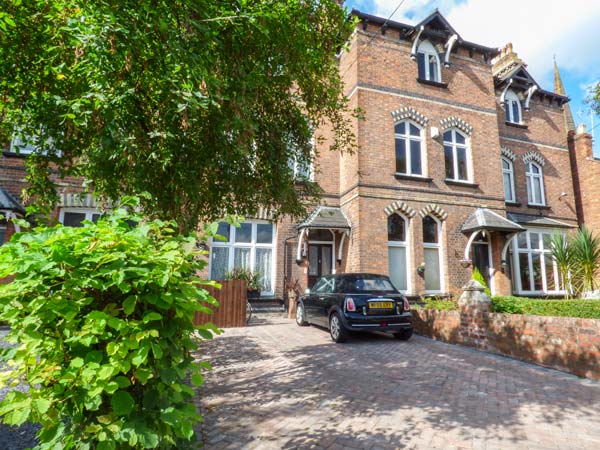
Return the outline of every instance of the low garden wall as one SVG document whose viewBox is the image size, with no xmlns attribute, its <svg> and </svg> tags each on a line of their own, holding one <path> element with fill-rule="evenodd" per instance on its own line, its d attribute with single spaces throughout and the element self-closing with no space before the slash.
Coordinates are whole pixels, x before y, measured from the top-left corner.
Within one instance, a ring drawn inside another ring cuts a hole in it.
<svg viewBox="0 0 600 450">
<path fill-rule="evenodd" d="M 459 310 L 440 311 L 429 309 L 413 309 L 414 329 L 416 333 L 449 343 L 466 345 L 490 352 L 572 373 L 579 376 L 600 380 L 600 320 L 575 318 L 492 313 L 478 308 L 473 309 L 473 305 L 462 305 Z"/>
</svg>

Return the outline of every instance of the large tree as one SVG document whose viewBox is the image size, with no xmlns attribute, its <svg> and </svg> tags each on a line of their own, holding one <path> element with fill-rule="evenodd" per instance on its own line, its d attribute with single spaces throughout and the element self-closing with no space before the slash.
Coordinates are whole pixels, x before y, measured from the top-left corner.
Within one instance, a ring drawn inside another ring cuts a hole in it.
<svg viewBox="0 0 600 450">
<path fill-rule="evenodd" d="M 96 193 L 113 200 L 124 194 L 151 193 L 143 199 L 145 209 L 156 216 L 177 219 L 183 232 L 194 229 L 199 219 L 212 219 L 230 213 L 252 214 L 261 206 L 269 207 L 276 213 L 302 213 L 303 199 L 318 194 L 318 188 L 310 183 L 295 183 L 289 161 L 307 165 L 314 153 L 314 130 L 326 124 L 334 137 L 327 142 L 332 150 L 348 149 L 354 145 L 336 57 L 353 31 L 353 21 L 337 0 L 162 0 L 158 1 L 4 0 L 0 14 L 0 124 L 5 139 L 17 133 L 39 147 L 28 159 L 31 200 L 42 206 L 51 206 L 57 199 L 50 169 L 84 177 Z"/>
</svg>

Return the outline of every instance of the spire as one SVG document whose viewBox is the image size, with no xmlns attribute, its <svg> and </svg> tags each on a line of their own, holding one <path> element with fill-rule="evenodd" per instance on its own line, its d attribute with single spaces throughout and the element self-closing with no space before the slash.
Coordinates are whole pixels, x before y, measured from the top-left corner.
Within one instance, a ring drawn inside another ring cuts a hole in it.
<svg viewBox="0 0 600 450">
<path fill-rule="evenodd" d="M 559 72 L 558 66 L 556 62 L 556 58 L 554 55 L 554 89 L 555 93 L 561 95 L 566 96 L 566 92 Z M 575 130 L 575 124 L 569 103 L 565 103 L 563 106 L 563 111 L 565 122 L 567 132 Z"/>
</svg>

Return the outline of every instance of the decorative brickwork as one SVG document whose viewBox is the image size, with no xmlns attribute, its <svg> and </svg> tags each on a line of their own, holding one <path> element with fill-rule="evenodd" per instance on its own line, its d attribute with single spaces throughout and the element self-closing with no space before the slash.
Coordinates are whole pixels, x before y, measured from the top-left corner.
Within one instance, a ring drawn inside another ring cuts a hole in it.
<svg viewBox="0 0 600 450">
<path fill-rule="evenodd" d="M 443 210 L 439 205 L 430 204 L 421 209 L 419 215 L 423 218 L 428 215 L 432 215 L 443 221 L 448 218 L 448 213 Z"/>
<path fill-rule="evenodd" d="M 410 107 L 404 107 L 394 111 L 393 110 L 391 114 L 395 122 L 397 122 L 408 119 L 412 120 L 417 123 L 423 127 L 426 127 L 429 121 L 429 119 L 415 110 L 414 108 Z"/>
<path fill-rule="evenodd" d="M 546 162 L 543 156 L 539 153 L 536 151 L 532 150 L 528 152 L 522 158 L 524 163 L 527 164 L 532 161 L 536 162 L 542 166 L 543 166 L 547 163 Z"/>
<path fill-rule="evenodd" d="M 470 136 L 473 131 L 473 127 L 464 120 L 454 116 L 444 119 L 440 120 L 440 125 L 442 129 L 455 128 L 459 129 L 465 133 Z"/>
<path fill-rule="evenodd" d="M 515 153 L 511 150 L 508 148 L 504 146 L 502 146 L 501 149 L 501 155 L 511 160 L 511 161 L 515 161 L 516 157 Z"/>
<path fill-rule="evenodd" d="M 411 207 L 404 202 L 397 201 L 388 206 L 384 210 L 387 216 L 389 216 L 396 212 L 399 212 L 406 216 L 406 217 L 411 218 L 416 215 L 416 211 Z"/>
</svg>

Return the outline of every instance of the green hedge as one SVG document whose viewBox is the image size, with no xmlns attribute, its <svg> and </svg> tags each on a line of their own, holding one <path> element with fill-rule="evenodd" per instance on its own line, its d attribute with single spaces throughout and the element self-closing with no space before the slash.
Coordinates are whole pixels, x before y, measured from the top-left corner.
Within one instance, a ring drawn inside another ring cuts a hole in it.
<svg viewBox="0 0 600 450">
<path fill-rule="evenodd" d="M 545 316 L 553 316 L 600 319 L 600 300 L 550 300 L 508 296 L 496 296 L 492 298 L 492 312 L 514 314 L 525 314 Z"/>
<path fill-rule="evenodd" d="M 428 309 L 441 310 L 439 311 L 448 310 L 457 310 L 458 308 L 457 303 L 451 300 L 447 300 L 436 298 L 426 298 L 424 301 L 424 308 Z"/>
</svg>

